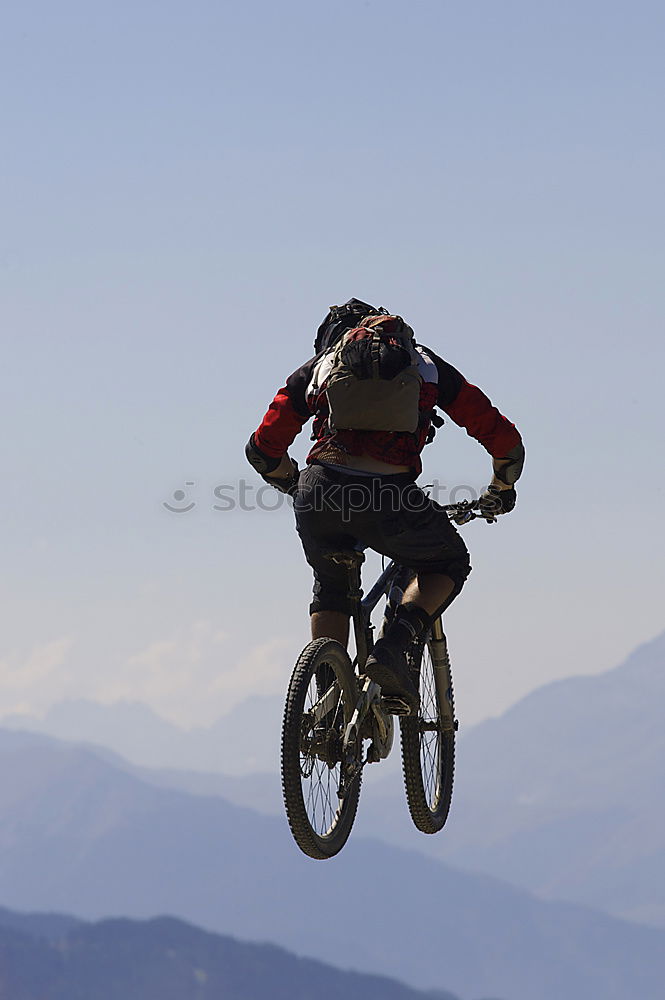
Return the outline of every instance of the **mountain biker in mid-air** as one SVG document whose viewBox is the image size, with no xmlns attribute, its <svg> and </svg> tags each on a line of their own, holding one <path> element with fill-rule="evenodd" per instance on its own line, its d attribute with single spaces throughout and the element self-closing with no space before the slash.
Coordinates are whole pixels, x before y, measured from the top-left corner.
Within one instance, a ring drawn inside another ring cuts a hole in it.
<svg viewBox="0 0 665 1000">
<path fill-rule="evenodd" d="M 415 572 L 393 620 L 368 657 L 365 673 L 381 687 L 383 695 L 405 701 L 413 714 L 418 710 L 419 696 L 407 665 L 406 652 L 412 641 L 423 637 L 436 617 L 458 596 L 471 569 L 467 548 L 446 514 L 415 482 L 421 471 L 420 453 L 442 421 L 435 413 L 436 406 L 484 446 L 493 459 L 493 477 L 481 499 L 481 509 L 493 515 L 511 512 L 516 502 L 515 484 L 523 468 L 524 450 L 520 434 L 479 389 L 466 381 L 462 374 L 427 347 L 416 345 L 411 328 L 399 317 L 353 298 L 342 306 L 332 306 L 316 335 L 314 356 L 287 378 L 246 447 L 247 459 L 266 482 L 293 496 L 297 530 L 314 576 L 313 600 L 310 609 L 312 638 L 330 637 L 347 646 L 349 627 L 348 577 L 345 567 L 328 558 L 327 553 L 355 547 L 359 542 Z M 314 443 L 302 473 L 288 455 L 288 447 L 312 416 Z"/>
</svg>

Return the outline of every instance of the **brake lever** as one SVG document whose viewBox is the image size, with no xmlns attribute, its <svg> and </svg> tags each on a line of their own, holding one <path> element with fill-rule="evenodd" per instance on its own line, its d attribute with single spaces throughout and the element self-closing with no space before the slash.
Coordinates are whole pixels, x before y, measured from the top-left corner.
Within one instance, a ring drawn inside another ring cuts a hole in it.
<svg viewBox="0 0 665 1000">
<path fill-rule="evenodd" d="M 452 519 L 455 524 L 460 525 L 466 524 L 475 519 L 482 519 L 491 524 L 497 522 L 497 516 L 489 512 L 484 512 L 475 510 L 470 507 L 469 508 L 452 514 Z"/>
<path fill-rule="evenodd" d="M 467 510 L 456 514 L 453 514 L 452 519 L 455 524 L 460 525 L 467 523 L 476 518 L 477 515 L 471 510 Z"/>
</svg>

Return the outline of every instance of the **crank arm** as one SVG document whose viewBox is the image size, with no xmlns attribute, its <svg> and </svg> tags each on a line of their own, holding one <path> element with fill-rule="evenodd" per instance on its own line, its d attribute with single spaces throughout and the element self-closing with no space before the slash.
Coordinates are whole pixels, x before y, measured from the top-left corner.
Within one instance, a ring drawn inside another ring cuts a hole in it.
<svg viewBox="0 0 665 1000">
<path fill-rule="evenodd" d="M 311 718 L 313 725 L 321 721 L 331 711 L 336 707 L 339 697 L 339 691 L 334 683 L 314 705 L 308 714 Z"/>
<path fill-rule="evenodd" d="M 338 793 L 341 799 L 346 795 L 350 786 L 367 761 L 363 759 L 362 738 L 362 729 L 364 721 L 379 696 L 379 686 L 372 682 L 370 678 L 366 678 L 354 711 L 345 731 L 342 748 L 342 776 Z"/>
<path fill-rule="evenodd" d="M 371 706 L 373 693 L 371 689 L 378 687 L 368 677 L 364 684 L 350 721 L 346 728 L 343 743 L 344 758 L 348 759 L 349 751 L 354 756 L 360 756 L 358 749 L 362 724 Z"/>
</svg>

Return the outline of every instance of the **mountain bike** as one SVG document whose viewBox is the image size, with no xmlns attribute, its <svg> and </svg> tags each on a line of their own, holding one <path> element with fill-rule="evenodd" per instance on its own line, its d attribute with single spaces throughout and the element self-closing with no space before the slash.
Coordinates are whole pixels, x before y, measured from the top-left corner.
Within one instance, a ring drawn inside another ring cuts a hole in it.
<svg viewBox="0 0 665 1000">
<path fill-rule="evenodd" d="M 364 598 L 361 589 L 362 549 L 326 553 L 328 557 L 347 568 L 356 654 L 353 662 L 344 646 L 330 637 L 313 640 L 304 648 L 295 665 L 288 688 L 282 727 L 281 766 L 283 794 L 288 821 L 297 846 L 312 859 L 328 859 L 340 852 L 349 837 L 357 811 L 364 767 L 388 757 L 394 742 L 394 716 L 399 716 L 404 783 L 409 811 L 417 830 L 430 835 L 442 830 L 449 813 L 453 787 L 456 722 L 450 659 L 441 616 L 434 621 L 423 642 L 414 643 L 407 652 L 407 659 L 421 697 L 418 715 L 410 715 L 408 706 L 400 698 L 383 698 L 380 687 L 362 672 L 373 645 L 373 626 L 369 618 L 382 597 L 386 597 L 381 633 L 387 628 L 414 573 L 391 561 Z M 494 522 L 494 516 L 478 512 L 478 505 L 465 501 L 442 508 L 460 525 L 477 517 Z"/>
</svg>

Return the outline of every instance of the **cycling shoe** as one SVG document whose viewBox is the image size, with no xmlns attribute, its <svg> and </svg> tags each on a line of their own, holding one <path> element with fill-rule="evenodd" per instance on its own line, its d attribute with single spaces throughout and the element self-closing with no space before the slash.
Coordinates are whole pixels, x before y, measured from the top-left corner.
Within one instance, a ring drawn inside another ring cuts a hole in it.
<svg viewBox="0 0 665 1000">
<path fill-rule="evenodd" d="M 407 704 L 412 714 L 417 714 L 420 701 L 418 692 L 411 675 L 407 662 L 405 654 L 385 639 L 378 640 L 367 660 L 363 672 L 381 687 L 381 693 L 388 701 L 392 698 L 400 699 Z"/>
</svg>

